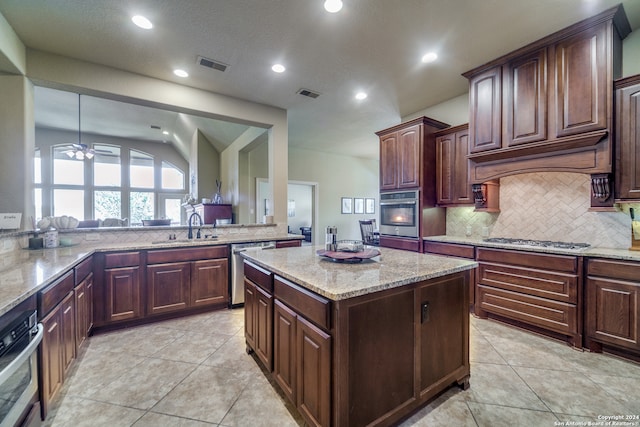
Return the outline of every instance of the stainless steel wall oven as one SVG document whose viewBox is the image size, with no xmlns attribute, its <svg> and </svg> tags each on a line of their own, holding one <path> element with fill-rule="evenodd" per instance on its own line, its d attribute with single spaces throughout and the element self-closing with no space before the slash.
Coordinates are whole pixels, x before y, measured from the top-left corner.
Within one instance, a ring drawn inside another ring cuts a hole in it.
<svg viewBox="0 0 640 427">
<path fill-rule="evenodd" d="M 411 237 L 415 238 L 419 237 L 419 202 L 419 190 L 413 190 L 411 191 L 405 191 L 381 193 L 380 198 L 380 225 L 379 229 L 380 235 Z"/>
</svg>

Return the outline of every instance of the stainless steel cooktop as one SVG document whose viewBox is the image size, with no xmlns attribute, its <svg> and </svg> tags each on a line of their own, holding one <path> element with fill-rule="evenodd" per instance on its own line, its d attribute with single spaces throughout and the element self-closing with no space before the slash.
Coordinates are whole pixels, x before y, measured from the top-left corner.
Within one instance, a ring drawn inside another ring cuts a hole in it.
<svg viewBox="0 0 640 427">
<path fill-rule="evenodd" d="M 521 246 L 545 247 L 550 248 L 576 250 L 583 250 L 589 248 L 591 244 L 585 243 L 563 242 L 555 241 L 523 239 L 507 238 L 495 237 L 497 238 L 489 238 L 483 239 L 483 241 L 493 243 L 498 243 Z"/>
</svg>

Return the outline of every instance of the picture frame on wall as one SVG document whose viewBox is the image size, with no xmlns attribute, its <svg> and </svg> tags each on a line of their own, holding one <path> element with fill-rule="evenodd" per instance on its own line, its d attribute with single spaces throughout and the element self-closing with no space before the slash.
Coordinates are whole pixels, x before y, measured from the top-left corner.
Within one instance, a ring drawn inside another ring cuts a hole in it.
<svg viewBox="0 0 640 427">
<path fill-rule="evenodd" d="M 366 198 L 365 201 L 365 213 L 368 214 L 374 214 L 375 212 L 375 199 L 373 198 Z"/>
<path fill-rule="evenodd" d="M 341 213 L 344 214 L 352 214 L 353 212 L 353 200 L 352 198 L 342 197 L 341 200 Z"/>
<path fill-rule="evenodd" d="M 354 198 L 354 213 L 357 214 L 364 214 L 365 212 L 364 202 L 364 198 Z"/>
</svg>

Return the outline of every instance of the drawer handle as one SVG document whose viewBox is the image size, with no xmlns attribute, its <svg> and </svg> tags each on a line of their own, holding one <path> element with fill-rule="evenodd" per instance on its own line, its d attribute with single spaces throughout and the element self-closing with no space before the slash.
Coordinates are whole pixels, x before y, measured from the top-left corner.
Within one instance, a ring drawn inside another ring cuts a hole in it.
<svg viewBox="0 0 640 427">
<path fill-rule="evenodd" d="M 429 301 L 422 303 L 421 308 L 421 323 L 424 323 L 429 321 Z"/>
</svg>

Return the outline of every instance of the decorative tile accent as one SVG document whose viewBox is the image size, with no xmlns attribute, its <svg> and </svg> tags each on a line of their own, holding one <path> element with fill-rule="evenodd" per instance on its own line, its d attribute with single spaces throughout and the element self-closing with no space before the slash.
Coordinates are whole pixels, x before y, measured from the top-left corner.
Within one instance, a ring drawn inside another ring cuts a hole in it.
<svg viewBox="0 0 640 427">
<path fill-rule="evenodd" d="M 640 204 L 624 204 L 616 205 L 617 212 L 590 212 L 590 176 L 585 174 L 548 172 L 524 174 L 502 178 L 500 184 L 500 214 L 473 212 L 473 207 L 451 208 L 447 209 L 447 235 L 458 236 L 466 236 L 467 226 L 471 226 L 471 236 L 476 238 L 487 237 L 482 235 L 483 227 L 488 227 L 489 237 L 505 237 L 529 239 L 585 242 L 598 247 L 627 249 L 630 245 L 630 228 L 629 207 L 633 207 L 640 212 Z"/>
</svg>

